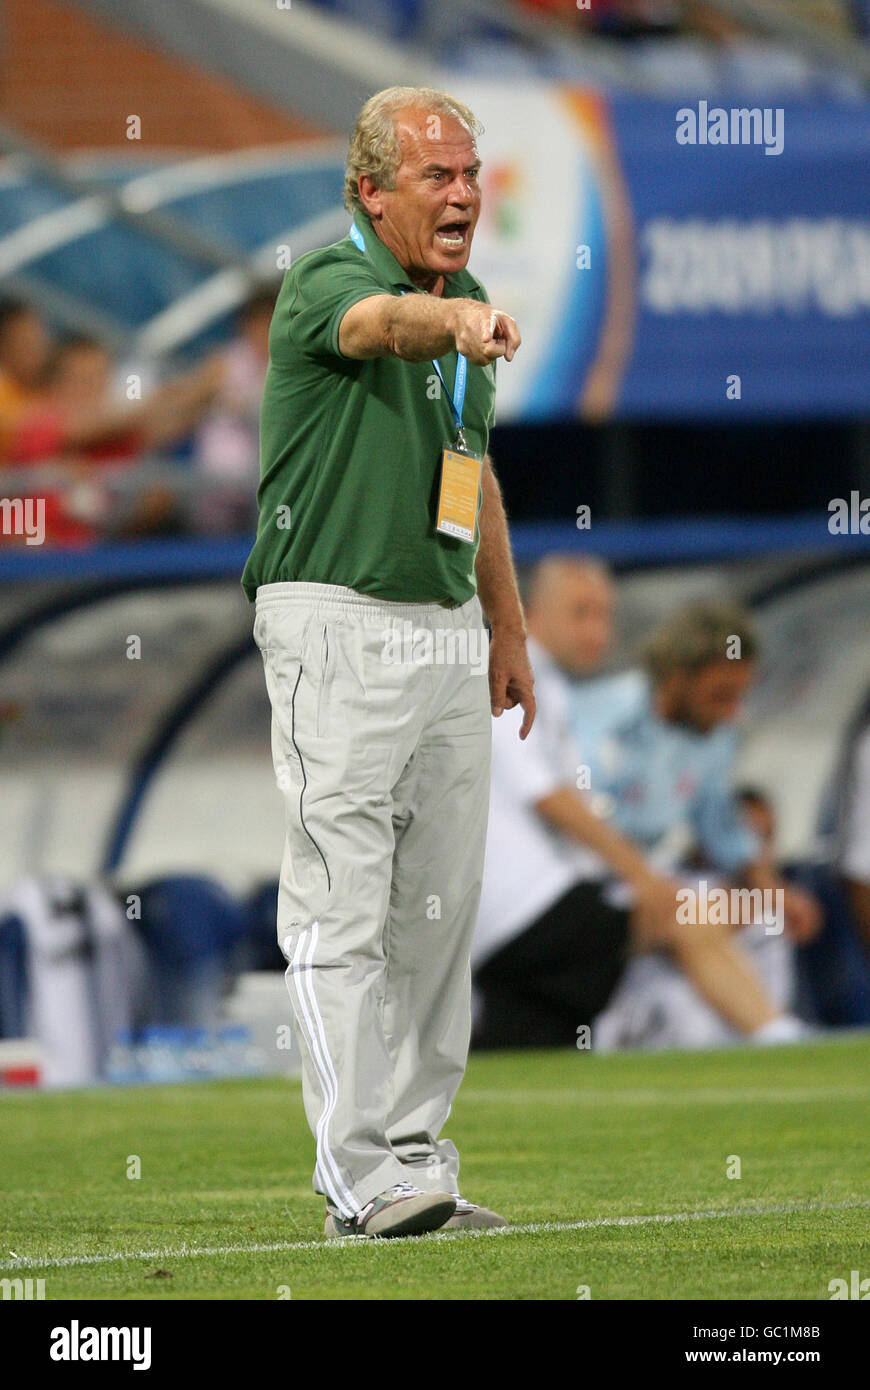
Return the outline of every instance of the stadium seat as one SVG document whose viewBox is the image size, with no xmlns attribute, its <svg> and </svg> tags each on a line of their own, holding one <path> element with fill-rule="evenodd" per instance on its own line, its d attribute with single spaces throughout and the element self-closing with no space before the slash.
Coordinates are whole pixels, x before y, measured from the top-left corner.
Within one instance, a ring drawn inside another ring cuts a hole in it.
<svg viewBox="0 0 870 1390">
<path fill-rule="evenodd" d="M 229 975 L 232 953 L 247 931 L 248 918 L 241 904 L 229 891 L 207 876 L 178 876 L 156 879 L 136 891 L 141 900 L 140 930 L 152 964 L 152 988 L 149 1012 L 152 1022 L 193 1025 L 214 1023 Z"/>
<path fill-rule="evenodd" d="M 252 971 L 284 969 L 285 963 L 277 943 L 277 882 L 271 881 L 257 887 L 247 898 L 249 929 L 241 950 L 245 968 Z"/>
<path fill-rule="evenodd" d="M 822 905 L 824 916 L 824 928 L 816 939 L 798 950 L 798 988 L 802 1006 L 807 1007 L 817 1022 L 830 1027 L 857 1027 L 870 1025 L 870 971 L 862 952 L 851 911 L 841 884 L 826 864 L 797 867 L 792 874 L 793 879 L 813 893 Z"/>
<path fill-rule="evenodd" d="M 17 915 L 6 915 L 0 921 L 0 1038 L 17 1038 L 23 1036 L 25 1029 L 26 984 L 26 936 L 23 921 Z"/>
</svg>

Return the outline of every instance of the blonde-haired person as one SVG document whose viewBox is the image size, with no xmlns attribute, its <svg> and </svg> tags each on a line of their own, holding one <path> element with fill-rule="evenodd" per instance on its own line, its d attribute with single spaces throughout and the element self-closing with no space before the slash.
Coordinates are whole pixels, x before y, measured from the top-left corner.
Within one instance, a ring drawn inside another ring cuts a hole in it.
<svg viewBox="0 0 870 1390">
<path fill-rule="evenodd" d="M 763 1041 L 784 1041 L 802 1034 L 801 1026 L 786 1013 L 788 998 L 774 983 L 784 976 L 780 935 L 799 943 L 810 940 L 820 928 L 820 907 L 808 893 L 781 878 L 767 847 L 747 824 L 732 790 L 738 746 L 735 723 L 757 675 L 761 644 L 756 626 L 746 608 L 726 598 L 685 603 L 661 622 L 642 646 L 640 667 L 575 690 L 571 702 L 571 728 L 586 752 L 593 786 L 607 812 L 601 833 L 619 836 L 631 848 L 637 875 L 627 875 L 643 917 L 648 880 L 664 883 L 665 935 L 654 932 L 648 943 L 670 961 L 658 974 L 676 976 L 671 1014 L 658 1031 L 669 1042 L 747 1036 Z M 628 978 L 609 1016 L 599 1021 L 599 1037 L 615 1036 L 627 1018 L 635 1041 L 641 1040 L 637 999 L 645 993 L 652 999 L 652 967 L 635 965 L 636 990 Z M 758 903 L 781 906 L 781 919 L 759 921 Z M 728 911 L 723 921 L 721 895 L 711 910 L 711 894 L 727 885 Z M 680 911 L 668 905 L 677 893 Z M 659 1000 L 659 1014 L 669 1012 Z"/>
</svg>

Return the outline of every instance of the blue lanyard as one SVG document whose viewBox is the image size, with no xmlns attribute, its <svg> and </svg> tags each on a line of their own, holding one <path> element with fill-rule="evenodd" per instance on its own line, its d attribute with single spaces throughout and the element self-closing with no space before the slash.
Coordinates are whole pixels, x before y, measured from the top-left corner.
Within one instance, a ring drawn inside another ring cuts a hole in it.
<svg viewBox="0 0 870 1390">
<path fill-rule="evenodd" d="M 457 431 L 456 445 L 462 452 L 467 449 L 463 425 L 463 413 L 467 384 L 467 359 L 462 353 L 457 353 L 457 367 L 453 394 L 448 389 L 439 360 L 433 359 L 432 364 L 444 390 Z M 363 253 L 367 254 L 365 241 L 360 230 L 354 220 L 351 226 L 349 234 L 352 241 Z"/>
</svg>

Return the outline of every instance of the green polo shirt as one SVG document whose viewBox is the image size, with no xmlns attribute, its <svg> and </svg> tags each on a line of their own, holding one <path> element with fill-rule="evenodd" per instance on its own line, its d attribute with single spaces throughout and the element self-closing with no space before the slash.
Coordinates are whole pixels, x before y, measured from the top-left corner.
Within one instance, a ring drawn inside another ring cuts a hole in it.
<svg viewBox="0 0 870 1390">
<path fill-rule="evenodd" d="M 475 559 L 477 547 L 434 531 L 442 449 L 456 437 L 448 401 L 431 362 L 410 363 L 391 356 L 362 362 L 342 356 L 338 342 L 340 322 L 351 305 L 373 294 L 419 292 L 375 232 L 369 219 L 358 212 L 355 220 L 366 242 L 365 254 L 350 238 L 302 256 L 285 275 L 273 317 L 269 339 L 270 357 L 261 412 L 261 466 L 258 533 L 241 581 L 251 601 L 259 585 L 291 581 L 341 585 L 391 601 L 464 603 L 476 592 Z M 469 449 L 482 457 L 494 419 L 495 363 L 482 367 L 469 364 L 463 423 Z M 447 277 L 444 295 L 488 301 L 484 287 L 465 270 Z M 454 389 L 457 355 L 455 351 L 439 360 L 448 389 Z"/>
</svg>

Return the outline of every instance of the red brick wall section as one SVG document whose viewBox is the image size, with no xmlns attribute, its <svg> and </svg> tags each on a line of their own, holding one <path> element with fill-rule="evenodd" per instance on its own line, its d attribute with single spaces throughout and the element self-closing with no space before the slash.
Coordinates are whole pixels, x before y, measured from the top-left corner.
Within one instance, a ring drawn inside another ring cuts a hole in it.
<svg viewBox="0 0 870 1390">
<path fill-rule="evenodd" d="M 121 147 L 130 150 L 178 149 L 223 151 L 311 138 L 324 132 L 248 94 L 224 78 L 193 67 L 140 39 L 129 37 L 69 5 L 47 0 L 3 0 L 0 30 L 0 115 L 41 142 L 60 150 Z M 127 139 L 127 120 L 132 114 L 141 118 L 141 141 Z"/>
</svg>

